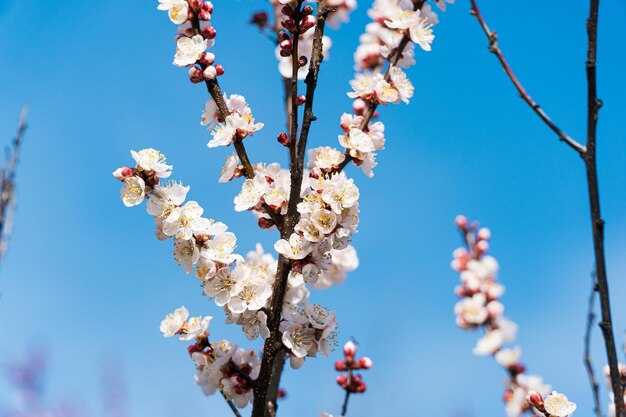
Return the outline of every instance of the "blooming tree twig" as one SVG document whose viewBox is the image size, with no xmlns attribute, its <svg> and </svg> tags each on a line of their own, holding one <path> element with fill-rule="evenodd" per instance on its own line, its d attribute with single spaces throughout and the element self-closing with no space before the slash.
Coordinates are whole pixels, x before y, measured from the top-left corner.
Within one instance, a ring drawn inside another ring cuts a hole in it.
<svg viewBox="0 0 626 417">
<path fill-rule="evenodd" d="M 583 359 L 587 373 L 593 396 L 594 406 L 594 411 L 597 417 L 602 417 L 599 394 L 599 385 L 596 378 L 590 352 L 591 346 L 591 336 L 595 318 L 594 306 L 597 289 L 597 280 L 594 272 L 592 274 L 592 285 L 590 294 L 588 300 L 588 307 L 587 320 L 584 341 L 585 348 L 584 349 L 584 355 Z"/>
</svg>

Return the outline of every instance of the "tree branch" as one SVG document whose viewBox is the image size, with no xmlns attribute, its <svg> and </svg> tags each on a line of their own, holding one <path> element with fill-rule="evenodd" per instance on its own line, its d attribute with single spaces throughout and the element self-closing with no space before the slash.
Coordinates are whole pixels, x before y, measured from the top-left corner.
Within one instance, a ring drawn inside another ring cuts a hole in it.
<svg viewBox="0 0 626 417">
<path fill-rule="evenodd" d="M 209 93 L 216 103 L 218 107 L 221 116 L 224 120 L 230 113 L 230 112 L 224 99 L 223 94 L 216 79 L 211 80 L 206 80 L 205 82 Z M 244 174 L 246 178 L 251 179 L 255 177 L 254 169 L 250 161 L 243 143 L 242 140 L 237 140 L 233 142 L 237 154 L 244 168 Z M 283 222 L 282 216 L 279 214 L 266 203 L 263 203 L 263 208 L 275 224 L 279 230 L 281 229 Z"/>
<path fill-rule="evenodd" d="M 296 34 L 293 44 L 294 51 L 292 58 L 294 64 L 292 68 L 291 90 L 292 106 L 290 130 L 290 155 L 291 187 L 287 213 L 283 222 L 282 237 L 288 239 L 293 232 L 299 216 L 297 205 L 300 201 L 300 195 L 302 184 L 304 166 L 304 155 L 310 124 L 313 120 L 312 110 L 314 94 L 321 62 L 323 58 L 321 51 L 326 15 L 326 0 L 318 0 L 317 16 L 312 55 L 309 60 L 310 64 L 307 79 L 307 98 L 300 141 L 297 141 L 297 104 L 295 100 L 297 96 L 297 72 L 299 68 L 298 61 Z M 268 417 L 270 408 L 274 413 L 277 408 L 276 397 L 284 363 L 285 357 L 280 335 L 281 314 L 288 283 L 288 278 L 292 263 L 282 255 L 278 260 L 277 277 L 273 290 L 270 320 L 268 324 L 270 331 L 270 336 L 265 342 L 260 372 L 256 383 L 252 417 Z M 296 14 L 296 22 L 299 22 L 301 1 Z"/>
<path fill-rule="evenodd" d="M 591 345 L 591 335 L 595 319 L 594 307 L 594 303 L 597 290 L 597 281 L 595 271 L 592 275 L 592 285 L 590 294 L 588 300 L 588 309 L 586 329 L 584 339 L 584 355 L 583 360 L 586 368 L 594 402 L 594 411 L 597 417 L 603 417 L 600 404 L 599 393 L 599 385 L 596 379 L 590 353 Z"/>
<path fill-rule="evenodd" d="M 610 373 L 611 384 L 615 401 L 616 417 L 625 417 L 624 396 L 624 388 L 621 383 L 612 322 L 604 246 L 604 221 L 601 216 L 600 205 L 599 187 L 597 175 L 596 142 L 596 135 L 598 115 L 601 103 L 597 96 L 596 57 L 597 53 L 597 35 L 599 0 L 590 0 L 590 9 L 587 21 L 588 49 L 586 65 L 587 81 L 587 149 L 583 156 L 587 174 L 587 179 L 596 267 L 597 283 L 601 307 L 601 320 L 600 325 L 604 337 L 605 347 Z"/>
<path fill-rule="evenodd" d="M 527 92 L 515 74 L 505 58 L 503 53 L 498 44 L 498 34 L 490 29 L 480 12 L 476 0 L 470 0 L 471 4 L 471 8 L 470 13 L 475 16 L 489 42 L 489 51 L 497 57 L 503 69 L 519 93 L 520 98 L 525 101 L 543 122 L 557 135 L 559 139 L 582 156 L 585 152 L 585 146 L 581 144 L 561 130 L 551 119 L 539 105 L 531 97 Z"/>
</svg>

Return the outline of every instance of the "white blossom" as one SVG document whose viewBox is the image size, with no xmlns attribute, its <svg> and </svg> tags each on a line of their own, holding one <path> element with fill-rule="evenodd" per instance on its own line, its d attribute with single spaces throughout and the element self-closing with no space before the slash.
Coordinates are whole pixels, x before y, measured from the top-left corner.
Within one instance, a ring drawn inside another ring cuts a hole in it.
<svg viewBox="0 0 626 417">
<path fill-rule="evenodd" d="M 209 46 L 209 41 L 199 34 L 190 38 L 182 35 L 177 41 L 177 47 L 174 61 L 174 65 L 181 67 L 189 66 L 196 63 Z"/>
</svg>

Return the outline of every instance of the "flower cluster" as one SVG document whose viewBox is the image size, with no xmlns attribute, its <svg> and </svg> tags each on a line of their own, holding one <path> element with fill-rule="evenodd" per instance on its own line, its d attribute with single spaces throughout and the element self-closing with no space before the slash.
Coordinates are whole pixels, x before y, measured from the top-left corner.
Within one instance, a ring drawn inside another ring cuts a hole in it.
<svg viewBox="0 0 626 417">
<path fill-rule="evenodd" d="M 256 122 L 251 110 L 244 97 L 240 95 L 233 94 L 228 98 L 225 94 L 223 98 L 226 105 L 229 110 L 229 114 L 224 118 L 215 100 L 212 98 L 207 101 L 201 119 L 201 125 L 214 128 L 211 134 L 213 138 L 207 145 L 210 148 L 221 146 L 227 146 L 236 141 L 242 140 L 246 137 L 263 128 L 265 124 Z"/>
<path fill-rule="evenodd" d="M 343 347 L 344 360 L 338 360 L 335 364 L 335 369 L 342 374 L 337 377 L 337 382 L 340 387 L 349 393 L 364 393 L 367 387 L 360 374 L 353 372 L 360 370 L 366 370 L 371 368 L 373 363 L 371 359 L 367 357 L 356 358 L 357 347 L 353 342 L 349 341 Z"/>
<path fill-rule="evenodd" d="M 253 349 L 241 349 L 235 344 L 226 340 L 210 343 L 207 338 L 199 338 L 195 344 L 189 347 L 189 353 L 196 366 L 196 372 L 195 379 L 205 395 L 211 395 L 219 390 L 239 408 L 243 408 L 253 401 L 253 390 L 254 382 L 258 377 L 261 363 L 261 359 Z"/>
<path fill-rule="evenodd" d="M 615 396 L 612 390 L 612 386 L 610 376 L 610 370 L 608 365 L 606 365 L 603 370 L 606 378 L 606 383 L 608 388 L 610 392 L 609 395 L 610 399 L 608 407 L 608 417 L 616 417 L 615 402 Z M 620 363 L 618 365 L 620 380 L 623 386 L 626 386 L 626 364 Z M 626 392 L 624 395 L 624 403 L 626 406 Z"/>
<path fill-rule="evenodd" d="M 508 375 L 504 397 L 506 405 L 506 412 L 509 417 L 517 417 L 531 410 L 531 406 L 527 399 L 529 392 L 536 392 L 543 396 L 550 392 L 551 387 L 545 384 L 540 376 L 527 374 L 521 360 L 521 350 L 518 346 L 511 348 L 502 347 L 507 342 L 512 342 L 516 339 L 517 325 L 503 316 L 504 308 L 499 300 L 504 292 L 504 286 L 497 282 L 498 262 L 487 254 L 491 232 L 486 228 L 480 228 L 477 223 L 470 224 L 464 216 L 457 216 L 456 224 L 464 239 L 466 246 L 455 250 L 453 254 L 452 268 L 460 274 L 461 284 L 455 288 L 455 292 L 461 299 L 454 308 L 457 324 L 460 328 L 469 330 L 480 329 L 486 333 L 479 341 L 473 351 L 477 355 L 491 355 L 501 367 L 507 371 Z"/>
<path fill-rule="evenodd" d="M 572 414 L 576 409 L 576 404 L 569 401 L 566 395 L 553 391 L 549 395 L 545 396 L 535 391 L 530 391 L 527 396 L 528 403 L 530 404 L 535 415 L 546 417 L 566 417 Z"/>
<path fill-rule="evenodd" d="M 350 83 L 353 91 L 347 93 L 349 97 L 354 99 L 353 108 L 354 114 L 343 114 L 340 125 L 345 134 L 339 136 L 339 142 L 345 149 L 345 157 L 361 168 L 368 177 L 373 176 L 373 169 L 377 164 L 375 160 L 376 151 L 384 149 L 385 142 L 383 122 L 371 123 L 371 119 L 376 116 L 377 105 L 403 102 L 408 103 L 414 94 L 414 87 L 403 70 L 414 64 L 414 44 L 418 44 L 424 51 L 430 51 L 433 38 L 432 27 L 437 21 L 437 16 L 426 2 L 412 2 L 408 0 L 376 0 L 368 13 L 373 21 L 366 26 L 366 31 L 360 38 L 360 43 L 354 55 L 355 67 L 358 72 Z"/>
</svg>

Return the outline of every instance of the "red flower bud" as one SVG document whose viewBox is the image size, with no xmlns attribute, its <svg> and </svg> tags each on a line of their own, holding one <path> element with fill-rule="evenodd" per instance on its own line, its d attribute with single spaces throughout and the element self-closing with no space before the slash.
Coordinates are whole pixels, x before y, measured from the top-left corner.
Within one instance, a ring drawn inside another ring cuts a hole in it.
<svg viewBox="0 0 626 417">
<path fill-rule="evenodd" d="M 262 217 L 258 219 L 258 223 L 259 227 L 263 229 L 268 229 L 275 225 L 274 224 L 273 220 L 266 218 Z"/>
<path fill-rule="evenodd" d="M 282 145 L 286 147 L 288 147 L 290 144 L 290 140 L 288 136 L 285 132 L 281 132 L 277 137 L 277 141 Z"/>
<path fill-rule="evenodd" d="M 368 357 L 361 357 L 357 362 L 357 366 L 361 369 L 369 369 L 371 368 L 373 364 L 372 360 Z"/>
<path fill-rule="evenodd" d="M 189 77 L 191 82 L 195 84 L 195 83 L 199 83 L 203 81 L 203 75 L 202 70 L 201 70 L 197 67 L 194 66 L 189 69 Z"/>
<path fill-rule="evenodd" d="M 215 28 L 211 26 L 205 28 L 203 32 L 204 36 L 208 39 L 213 39 L 216 37 L 217 33 Z"/>
<path fill-rule="evenodd" d="M 348 369 L 346 362 L 345 362 L 341 360 L 337 360 L 335 363 L 335 370 L 340 372 L 345 371 L 349 370 Z"/>
<path fill-rule="evenodd" d="M 300 95 L 296 97 L 296 104 L 299 106 L 305 103 L 306 101 L 306 97 L 304 95 Z"/>
<path fill-rule="evenodd" d="M 220 64 L 219 64 L 215 65 L 215 67 L 217 76 L 219 76 L 223 75 L 225 71 L 222 65 Z"/>
</svg>

